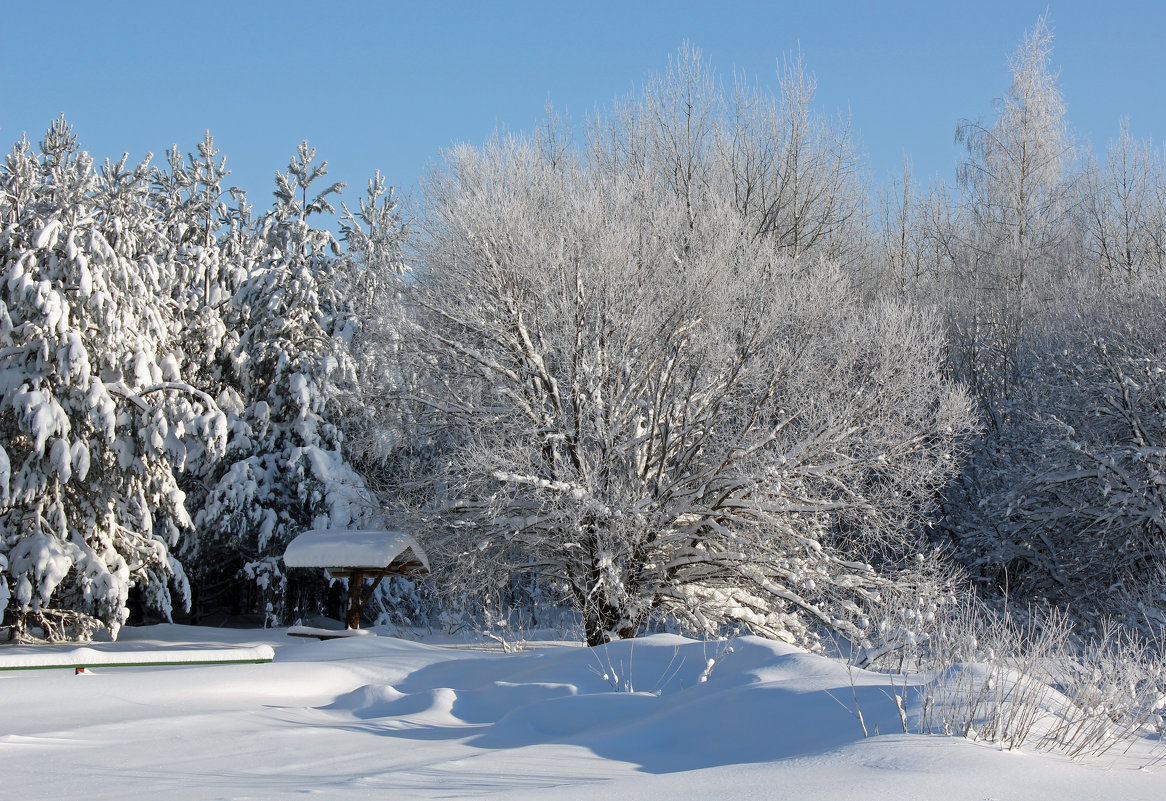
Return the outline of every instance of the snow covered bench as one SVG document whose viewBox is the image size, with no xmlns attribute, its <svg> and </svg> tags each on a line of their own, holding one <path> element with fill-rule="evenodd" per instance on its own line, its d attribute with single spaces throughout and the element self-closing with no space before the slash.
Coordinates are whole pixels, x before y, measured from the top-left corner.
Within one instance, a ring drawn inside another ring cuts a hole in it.
<svg viewBox="0 0 1166 801">
<path fill-rule="evenodd" d="M 271 663 L 275 652 L 269 644 L 251 647 L 121 651 L 110 651 L 87 647 L 63 649 L 27 650 L 7 654 L 0 652 L 0 671 L 52 669 L 73 669 L 79 674 L 90 668 L 123 667 L 188 666 Z"/>
<path fill-rule="evenodd" d="M 422 575 L 429 571 L 428 557 L 412 537 L 402 532 L 385 530 L 310 530 L 289 542 L 283 559 L 287 567 L 323 568 L 334 578 L 349 579 L 345 607 L 345 630 L 359 630 L 360 616 L 365 604 L 385 576 L 398 575 Z M 338 632 L 328 632 L 324 635 L 303 633 L 302 629 L 291 636 L 316 636 L 322 639 L 345 635 Z M 373 579 L 371 586 L 364 590 L 365 578 Z"/>
<path fill-rule="evenodd" d="M 288 636 L 311 638 L 322 640 L 339 639 L 362 635 L 375 636 L 371 631 L 356 629 L 345 629 L 341 630 L 299 625 L 290 626 L 287 632 Z"/>
</svg>

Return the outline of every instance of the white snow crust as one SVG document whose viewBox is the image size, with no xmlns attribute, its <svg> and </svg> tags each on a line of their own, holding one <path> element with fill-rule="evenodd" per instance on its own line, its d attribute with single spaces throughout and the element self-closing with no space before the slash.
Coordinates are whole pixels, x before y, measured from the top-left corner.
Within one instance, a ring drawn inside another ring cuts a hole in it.
<svg viewBox="0 0 1166 801">
<path fill-rule="evenodd" d="M 408 549 L 428 570 L 428 560 L 425 553 L 411 536 L 402 532 L 383 530 L 329 530 L 310 530 L 299 535 L 288 544 L 283 560 L 288 567 L 384 568 Z"/>
</svg>

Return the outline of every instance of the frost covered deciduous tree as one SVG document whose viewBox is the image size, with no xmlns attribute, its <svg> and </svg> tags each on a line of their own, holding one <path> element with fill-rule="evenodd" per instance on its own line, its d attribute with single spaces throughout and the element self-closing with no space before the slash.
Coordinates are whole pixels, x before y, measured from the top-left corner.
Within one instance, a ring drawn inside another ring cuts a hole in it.
<svg viewBox="0 0 1166 801">
<path fill-rule="evenodd" d="M 964 122 L 958 134 L 969 150 L 959 175 L 963 201 L 940 237 L 949 243 L 951 354 L 954 373 L 970 383 L 991 426 L 949 494 L 946 519 L 960 559 L 975 579 L 1011 599 L 1065 605 L 1085 620 L 1113 614 L 1129 621 L 1163 623 L 1160 583 L 1166 565 L 1159 528 L 1160 417 L 1159 356 L 1161 290 L 1154 285 L 1161 268 L 1163 219 L 1161 158 L 1148 143 L 1135 142 L 1124 124 L 1103 165 L 1090 161 L 1080 173 L 1050 59 L 1052 35 L 1041 18 L 1011 59 L 1012 85 L 990 124 Z"/>
<path fill-rule="evenodd" d="M 831 119 L 812 108 L 817 83 L 800 56 L 787 58 L 779 74 L 778 98 L 744 87 L 739 79 L 731 104 L 731 123 L 719 141 L 717 158 L 731 182 L 734 204 L 759 236 L 767 238 L 793 258 L 812 251 L 848 268 L 857 268 L 862 252 L 866 191 L 857 149 L 852 140 L 849 121 L 845 118 Z"/>
<path fill-rule="evenodd" d="M 963 194 L 955 236 L 959 253 L 954 265 L 951 311 L 954 363 L 959 377 L 968 383 L 986 405 L 1013 394 L 1019 379 L 1018 348 L 1030 310 L 1034 286 L 1064 277 L 1071 263 L 1067 224 L 1075 196 L 1072 169 L 1077 155 L 1066 125 L 1064 102 L 1051 68 L 1052 34 L 1042 17 L 1009 61 L 1013 81 L 1006 96 L 998 101 L 993 122 L 961 121 L 956 138 L 967 145 L 968 157 L 959 168 L 958 177 Z"/>
<path fill-rule="evenodd" d="M 775 96 L 736 76 L 732 88 L 726 91 L 698 49 L 685 44 L 663 74 L 649 79 L 642 96 L 626 99 L 591 129 L 592 160 L 596 168 L 614 175 L 642 175 L 662 191 L 673 193 L 693 215 L 702 195 L 717 194 L 745 220 L 748 233 L 791 257 L 824 256 L 847 268 L 856 268 L 865 242 L 865 188 L 860 164 L 847 119 L 832 120 L 812 107 L 816 83 L 800 57 L 787 58 L 779 73 L 779 93 Z"/>
<path fill-rule="evenodd" d="M 14 146 L 0 172 L 0 558 L 0 595 L 20 617 L 64 609 L 95 615 L 115 634 L 126 618 L 130 588 L 139 588 L 146 603 L 169 614 L 171 581 L 185 597 L 185 576 L 170 552 L 191 522 L 176 480 L 192 450 L 221 454 L 226 436 L 225 419 L 212 398 L 185 382 L 171 331 L 171 310 L 166 300 L 173 277 L 165 232 L 159 229 L 152 198 L 148 162 L 129 168 L 125 160 L 96 169 L 90 157 L 78 148 L 71 129 L 61 118 L 52 124 L 37 152 L 24 140 Z"/>
<path fill-rule="evenodd" d="M 908 299 L 931 307 L 940 301 L 955 258 L 951 201 L 943 184 L 933 184 L 923 193 L 915 180 L 910 162 L 905 160 L 902 177 L 894 179 L 879 192 L 877 200 L 875 243 L 873 254 L 879 286 L 883 292 L 901 299 Z"/>
<path fill-rule="evenodd" d="M 1163 162 L 1163 152 L 1151 142 L 1139 142 L 1133 139 L 1127 122 L 1122 122 L 1117 141 L 1111 142 L 1103 165 L 1092 162 L 1086 170 L 1081 214 L 1087 234 L 1087 249 L 1102 274 L 1114 280 L 1128 278 L 1134 274 L 1149 272 L 1162 273 L 1166 268 L 1166 166 Z"/>
<path fill-rule="evenodd" d="M 447 168 L 430 180 L 412 299 L 418 311 L 410 333 L 432 426 L 459 435 L 434 472 L 430 507 L 416 512 L 429 529 L 428 546 L 448 558 L 461 581 L 487 583 L 521 569 L 560 586 L 583 616 L 588 644 L 634 635 L 654 612 L 668 614 L 707 632 L 732 623 L 774 636 L 807 641 L 817 625 L 862 637 L 862 604 L 895 577 L 893 566 L 914 547 L 918 524 L 934 492 L 953 474 L 959 440 L 973 427 L 967 399 L 940 377 L 940 335 L 934 320 L 899 305 L 862 306 L 841 270 L 817 259 L 790 259 L 771 238 L 757 237 L 747 217 L 715 195 L 662 192 L 651 175 L 586 168 L 566 158 L 545 159 L 538 147 L 518 140 L 452 151 Z"/>
</svg>

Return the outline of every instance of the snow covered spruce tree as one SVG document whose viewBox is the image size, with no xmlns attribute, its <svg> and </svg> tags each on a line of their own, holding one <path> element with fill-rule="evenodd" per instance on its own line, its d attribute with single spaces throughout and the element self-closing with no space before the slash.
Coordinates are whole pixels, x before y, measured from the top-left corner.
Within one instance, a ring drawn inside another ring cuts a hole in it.
<svg viewBox="0 0 1166 801">
<path fill-rule="evenodd" d="M 757 235 L 750 220 L 713 194 L 663 192 L 647 175 L 595 170 L 526 142 L 509 140 L 451 151 L 446 168 L 429 180 L 412 298 L 418 312 L 411 333 L 433 429 L 460 437 L 431 476 L 432 504 L 415 512 L 428 533 L 427 546 L 448 562 L 452 580 L 483 586 L 523 570 L 561 589 L 582 615 L 589 645 L 634 635 L 654 613 L 668 614 L 700 631 L 738 624 L 767 635 L 809 642 L 817 626 L 862 638 L 863 604 L 895 577 L 895 566 L 916 545 L 917 527 L 933 493 L 953 474 L 959 439 L 973 427 L 967 398 L 939 375 L 941 338 L 935 321 L 898 305 L 861 306 L 840 269 L 816 259 L 789 259 L 779 244 Z"/>
<path fill-rule="evenodd" d="M 172 337 L 185 374 L 192 383 L 217 395 L 230 368 L 230 355 L 238 341 L 239 333 L 228 328 L 222 316 L 231 298 L 249 274 L 259 256 L 259 247 L 250 231 L 250 209 L 239 189 L 226 189 L 223 183 L 230 173 L 208 130 L 195 152 L 183 159 L 176 145 L 167 152 L 168 167 L 154 172 L 154 204 L 170 247 L 165 259 L 173 276 L 169 286 Z M 217 467 L 221 453 L 190 452 L 180 481 L 194 509 L 202 507 L 208 478 Z M 228 193 L 236 199 L 236 206 L 226 204 Z"/>
<path fill-rule="evenodd" d="M 222 312 L 224 323 L 238 338 L 229 356 L 218 398 L 231 423 L 226 459 L 217 466 L 209 491 L 196 516 L 198 535 L 184 552 L 196 566 L 191 568 L 205 597 L 242 613 L 258 612 L 278 621 L 291 610 L 318 611 L 326 597 L 321 574 L 303 575 L 300 582 L 291 582 L 281 559 L 288 541 L 306 528 L 370 527 L 381 523 L 377 503 L 344 454 L 339 416 L 356 391 L 356 368 L 350 348 L 363 320 L 344 292 L 353 283 L 352 265 L 339 258 L 340 246 L 328 231 L 313 227 L 313 215 L 335 212 L 327 197 L 342 188 L 336 183 L 319 192 L 316 182 L 326 174 L 326 163 L 314 163 L 316 153 L 304 142 L 285 173 L 276 174 L 276 206 L 259 221 L 247 276 Z"/>
<path fill-rule="evenodd" d="M 402 295 L 409 270 L 403 249 L 410 233 L 394 191 L 379 172 L 369 181 L 365 197 L 359 199 L 356 212 L 341 203 L 340 229 L 345 251 L 335 269 L 336 289 L 343 298 L 352 331 L 349 344 L 358 374 L 353 397 L 346 399 L 343 426 L 350 456 L 365 475 L 382 474 L 396 449 L 409 446 L 406 420 L 401 405 L 388 399 L 400 397 L 407 380 L 402 371 L 400 332 L 404 324 Z"/>
<path fill-rule="evenodd" d="M 221 454 L 226 434 L 224 417 L 211 398 L 184 382 L 173 344 L 168 296 L 173 278 L 165 233 L 158 229 L 150 191 L 151 170 L 145 162 L 131 169 L 124 160 L 95 170 L 91 157 L 79 150 L 70 127 L 61 119 L 53 123 L 36 153 L 26 140 L 15 144 L 0 172 L 0 559 L 0 598 L 10 603 L 21 627 L 30 613 L 53 634 L 69 613 L 97 616 L 115 634 L 126 618 L 130 589 L 139 588 L 144 602 L 169 613 L 171 581 L 186 595 L 185 577 L 170 552 L 191 521 L 175 478 L 192 449 Z"/>
</svg>

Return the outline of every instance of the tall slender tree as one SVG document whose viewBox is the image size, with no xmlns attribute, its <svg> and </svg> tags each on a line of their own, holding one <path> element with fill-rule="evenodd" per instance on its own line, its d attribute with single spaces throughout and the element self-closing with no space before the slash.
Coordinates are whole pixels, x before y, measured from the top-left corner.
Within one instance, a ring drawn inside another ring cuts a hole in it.
<svg viewBox="0 0 1166 801">
<path fill-rule="evenodd" d="M 1009 61 L 1013 81 L 1006 96 L 997 101 L 994 121 L 962 121 L 955 137 L 966 145 L 968 156 L 957 175 L 962 194 L 958 227 L 958 256 L 955 267 L 951 312 L 960 376 L 969 382 L 986 404 L 1013 394 L 1019 379 L 1018 348 L 1035 290 L 1048 280 L 1064 276 L 1072 238 L 1067 225 L 1075 197 L 1072 185 L 1076 151 L 1065 121 L 1065 105 L 1051 65 L 1052 32 L 1042 16 Z"/>
</svg>

